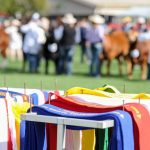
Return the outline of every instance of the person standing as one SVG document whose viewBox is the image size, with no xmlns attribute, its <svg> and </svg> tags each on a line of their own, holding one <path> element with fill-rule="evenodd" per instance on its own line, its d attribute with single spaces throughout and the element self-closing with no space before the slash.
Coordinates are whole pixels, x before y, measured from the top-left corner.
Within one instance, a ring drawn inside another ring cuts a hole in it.
<svg viewBox="0 0 150 150">
<path fill-rule="evenodd" d="M 40 23 L 40 19 L 39 21 L 40 15 L 38 13 L 34 13 L 32 16 L 31 21 L 27 24 L 22 26 L 21 29 L 22 32 L 25 33 L 24 41 L 23 45 L 23 49 L 24 51 L 27 55 L 27 59 L 29 63 L 29 72 L 32 73 L 37 73 L 38 71 L 40 56 L 39 56 L 41 48 L 42 48 L 42 44 L 44 44 L 46 39 L 45 37 L 45 33 L 43 29 L 42 30 L 42 26 L 41 28 L 39 24 Z"/>
<path fill-rule="evenodd" d="M 102 17 L 98 15 L 95 14 L 91 16 L 90 15 L 89 19 L 91 23 L 91 27 L 87 30 L 86 41 L 86 46 L 90 48 L 91 53 L 91 57 L 90 72 L 90 76 L 96 76 L 94 77 L 100 76 L 100 61 L 99 57 L 102 51 L 102 44 L 104 36 L 104 27 L 102 25 L 105 21 L 106 20 Z"/>
<path fill-rule="evenodd" d="M 88 22 L 86 18 L 84 18 L 80 21 L 80 25 L 81 39 L 80 45 L 81 47 L 81 63 L 85 62 L 84 61 L 84 56 L 86 56 L 89 61 L 90 56 L 89 58 L 88 51 L 88 49 L 86 47 L 86 36 L 87 30 L 89 26 Z"/>
<path fill-rule="evenodd" d="M 74 52 L 75 38 L 76 33 L 75 28 L 75 26 L 76 20 L 72 14 L 66 14 L 62 19 L 63 24 L 64 22 L 64 27 L 61 41 L 60 42 L 60 50 L 59 55 L 60 53 L 59 57 L 60 55 L 59 66 L 60 74 L 64 73 L 68 75 L 71 75 L 72 73 L 72 64 Z"/>
<path fill-rule="evenodd" d="M 148 65 L 147 63 L 148 67 L 147 65 L 148 71 L 147 76 L 147 80 L 150 80 L 150 51 L 149 49 L 148 58 Z"/>
<path fill-rule="evenodd" d="M 139 17 L 137 21 L 136 27 L 139 33 L 143 33 L 148 31 L 146 23 L 146 19 L 142 17 Z"/>
<path fill-rule="evenodd" d="M 132 18 L 128 16 L 123 18 L 122 19 L 122 26 L 121 26 L 123 31 L 126 32 L 127 32 L 133 27 Z"/>
<path fill-rule="evenodd" d="M 19 32 L 19 28 L 21 24 L 19 20 L 15 19 L 14 18 L 11 22 L 11 25 L 8 27 L 7 27 L 5 31 L 9 34 L 10 39 L 9 48 L 10 59 L 13 61 L 17 60 L 16 59 L 16 57 L 17 55 L 17 59 L 20 61 L 22 61 L 23 57 L 22 50 L 22 37 L 20 33 Z"/>
<path fill-rule="evenodd" d="M 56 74 L 59 74 L 57 75 L 61 74 L 61 70 L 62 71 L 59 66 L 60 64 L 59 65 L 60 60 L 59 62 L 60 58 L 60 54 L 61 42 L 60 44 L 63 34 L 64 26 L 62 20 L 63 19 L 59 16 L 57 16 L 55 23 L 55 25 L 53 25 L 53 34 L 55 41 L 55 42 L 57 46 L 56 56 L 55 54 L 56 58 L 55 56 L 56 59 L 55 60 Z"/>
<path fill-rule="evenodd" d="M 43 46 L 43 54 L 45 61 L 45 74 L 48 74 L 49 73 L 48 68 L 49 70 L 49 60 L 53 61 L 55 66 L 55 74 L 58 74 L 58 61 L 59 63 L 58 59 L 59 61 L 58 52 L 58 45 L 54 35 L 54 27 L 52 27 L 52 24 L 50 24 L 50 20 L 46 20 L 49 21 L 48 25 L 49 23 L 49 25 L 47 29 L 45 31 L 46 41 Z"/>
</svg>

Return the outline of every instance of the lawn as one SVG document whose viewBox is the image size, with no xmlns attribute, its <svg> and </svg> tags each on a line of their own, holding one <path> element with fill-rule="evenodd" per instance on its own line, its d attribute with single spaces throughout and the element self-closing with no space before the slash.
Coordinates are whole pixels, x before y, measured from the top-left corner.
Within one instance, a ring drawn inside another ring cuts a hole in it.
<svg viewBox="0 0 150 150">
<path fill-rule="evenodd" d="M 140 78 L 140 70 L 139 66 L 136 67 L 134 73 L 133 79 L 132 81 L 128 80 L 126 75 L 125 62 L 123 67 L 124 71 L 124 75 L 122 77 L 118 76 L 118 68 L 117 63 L 114 59 L 112 66 L 111 67 L 111 73 L 112 75 L 110 77 L 104 76 L 96 78 L 88 76 L 88 70 L 89 70 L 88 66 L 85 61 L 85 63 L 81 64 L 80 61 L 80 57 L 79 53 L 80 53 L 79 49 L 76 49 L 75 56 L 74 55 L 73 75 L 71 76 L 64 76 L 66 75 L 56 76 L 54 73 L 54 67 L 52 62 L 50 63 L 49 70 L 49 75 L 45 75 L 44 72 L 44 61 L 41 62 L 40 73 L 38 74 L 21 73 L 22 62 L 12 62 L 9 60 L 8 66 L 5 70 L 1 70 L 0 73 L 0 84 L 1 86 L 14 87 L 23 88 L 25 84 L 26 88 L 48 89 L 58 89 L 65 90 L 72 87 L 76 86 L 80 87 L 84 87 L 92 89 L 99 87 L 100 87 L 105 84 L 113 85 L 114 86 L 119 90 L 124 93 L 124 84 L 125 86 L 125 92 L 130 93 L 134 93 L 145 92 L 150 93 L 150 81 L 141 81 Z M 104 74 L 106 70 L 106 66 L 104 63 L 103 69 L 102 69 Z"/>
</svg>

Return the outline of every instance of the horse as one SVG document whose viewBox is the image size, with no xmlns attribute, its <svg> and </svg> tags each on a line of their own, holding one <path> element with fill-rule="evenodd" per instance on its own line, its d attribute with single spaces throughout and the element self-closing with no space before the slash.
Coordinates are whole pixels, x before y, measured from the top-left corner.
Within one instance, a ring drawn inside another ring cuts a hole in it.
<svg viewBox="0 0 150 150">
<path fill-rule="evenodd" d="M 0 52 L 3 58 L 6 58 L 6 50 L 9 44 L 9 35 L 2 29 L 0 29 Z"/>
<path fill-rule="evenodd" d="M 117 59 L 118 60 L 119 68 L 119 75 L 122 75 L 122 65 L 123 59 L 129 61 L 130 61 L 129 57 L 129 51 L 131 43 L 133 43 L 135 38 L 133 38 L 133 34 L 135 36 L 132 32 L 132 35 L 129 31 L 129 33 L 127 33 L 121 30 L 117 31 L 118 30 L 114 31 L 105 35 L 104 37 L 103 44 L 103 51 L 100 55 L 101 62 L 103 62 L 105 59 L 107 62 L 107 75 L 110 75 L 110 66 L 113 59 Z M 127 69 L 128 71 L 129 73 L 129 69 Z"/>
<path fill-rule="evenodd" d="M 134 67 L 136 64 L 140 65 L 141 69 L 141 78 L 142 80 L 146 80 L 147 76 L 147 68 L 148 56 L 150 52 L 150 38 L 149 40 L 139 41 L 137 38 L 135 48 L 130 50 L 130 57 L 129 55 L 130 60 L 128 61 L 129 65 L 128 63 L 129 69 L 128 67 L 129 71 L 129 79 L 132 79 L 133 71 Z"/>
<path fill-rule="evenodd" d="M 2 27 L 1 29 L 0 27 L 0 53 L 3 59 L 4 59 L 2 65 L 2 67 L 5 67 L 6 63 L 7 53 L 7 48 L 9 44 L 9 36 Z"/>
<path fill-rule="evenodd" d="M 110 72 L 110 65 L 112 60 L 116 58 L 118 60 L 119 64 L 119 73 L 121 76 L 122 72 L 122 66 L 121 68 L 123 58 L 126 60 L 127 64 L 127 71 L 128 79 L 132 79 L 133 71 L 134 67 L 136 64 L 140 65 L 141 69 L 141 78 L 142 80 L 146 80 L 147 76 L 147 68 L 148 56 L 150 52 L 150 39 L 142 40 L 140 40 L 138 39 L 139 35 L 138 31 L 136 29 L 132 28 L 127 32 L 119 31 L 115 31 L 109 34 L 105 35 L 105 38 L 103 44 L 103 52 L 101 56 L 101 58 L 105 59 L 108 61 L 107 66 L 107 73 L 109 76 Z"/>
</svg>

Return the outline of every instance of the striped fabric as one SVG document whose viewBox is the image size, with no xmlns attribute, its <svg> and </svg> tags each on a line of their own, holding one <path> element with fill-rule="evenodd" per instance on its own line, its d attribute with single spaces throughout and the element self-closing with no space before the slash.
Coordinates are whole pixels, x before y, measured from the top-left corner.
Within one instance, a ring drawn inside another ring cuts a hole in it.
<svg viewBox="0 0 150 150">
<path fill-rule="evenodd" d="M 114 119 L 115 121 L 115 125 L 112 136 L 110 142 L 109 149 L 112 150 L 120 150 L 127 149 L 134 150 L 133 133 L 133 129 L 132 120 L 130 116 L 127 112 L 123 111 L 116 111 L 105 113 L 100 113 L 102 114 L 96 113 L 80 113 L 72 111 L 70 111 L 48 104 L 44 104 L 46 105 L 39 106 L 35 106 L 31 109 L 35 112 L 40 115 L 57 116 L 70 117 L 84 119 L 97 120 Z M 45 126 L 43 123 L 31 122 L 27 121 L 26 123 L 25 142 L 25 149 L 32 150 L 46 150 L 47 148 L 45 142 Z M 57 140 L 53 138 L 56 136 L 56 134 L 55 130 L 49 130 L 49 132 L 47 132 L 48 135 L 51 134 L 53 139 L 55 140 L 53 142 L 48 139 L 47 140 L 47 145 L 55 145 Z M 49 149 L 52 150 L 57 150 L 55 149 Z"/>
<path fill-rule="evenodd" d="M 11 141 L 9 140 L 12 140 L 8 137 L 10 137 L 9 127 L 8 120 L 8 113 L 6 105 L 6 101 L 4 99 L 0 99 L 0 149 L 3 150 L 9 150 L 7 149 L 11 150 Z"/>
<path fill-rule="evenodd" d="M 143 106 L 140 104 L 133 103 L 125 104 L 123 108 L 123 106 L 106 106 L 94 103 L 90 103 L 82 102 L 76 98 L 68 97 L 64 97 L 57 95 L 57 99 L 51 101 L 51 104 L 70 110 L 81 112 L 106 112 L 119 109 L 122 110 L 124 109 L 125 111 L 129 112 L 132 117 L 133 121 L 134 132 L 134 136 L 135 150 L 142 150 L 140 149 L 148 150 L 150 149 L 150 145 L 148 141 L 150 138 L 150 130 L 149 126 L 150 122 L 150 118 L 148 110 Z"/>
</svg>

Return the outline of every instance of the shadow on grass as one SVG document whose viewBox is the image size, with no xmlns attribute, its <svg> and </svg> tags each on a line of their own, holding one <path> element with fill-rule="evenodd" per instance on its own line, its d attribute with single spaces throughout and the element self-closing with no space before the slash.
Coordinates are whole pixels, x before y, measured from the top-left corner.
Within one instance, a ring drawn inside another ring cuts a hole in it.
<svg viewBox="0 0 150 150">
<path fill-rule="evenodd" d="M 127 78 L 127 75 L 122 75 L 116 74 L 112 74 L 108 75 L 103 73 L 100 75 L 105 78 L 105 77 L 108 78 L 114 78 L 123 79 Z"/>
<path fill-rule="evenodd" d="M 101 75 L 97 77 L 102 78 L 100 77 L 104 78 L 117 79 L 123 79 L 127 80 L 127 76 L 125 75 L 121 75 L 121 76 L 117 74 L 105 75 L 107 74 L 101 74 Z M 74 71 L 73 76 L 84 77 L 94 78 L 94 76 L 91 76 L 87 73 L 79 72 L 75 72 Z"/>
<path fill-rule="evenodd" d="M 136 82 L 145 82 L 150 81 L 150 80 L 143 80 L 139 78 L 138 79 L 136 78 L 130 79 L 126 78 L 126 81 L 133 82 L 133 83 Z"/>
<path fill-rule="evenodd" d="M 1 68 L 0 73 L 9 74 L 43 74 L 39 72 L 40 73 L 30 73 L 27 71 L 23 71 L 22 69 L 16 68 L 8 67 L 4 69 L 2 69 Z"/>
<path fill-rule="evenodd" d="M 40 70 L 40 72 L 36 73 L 30 73 L 26 71 L 23 71 L 22 68 L 8 67 L 4 69 L 0 69 L 0 73 L 5 74 L 18 74 L 22 75 L 20 74 L 24 75 L 22 74 L 27 75 L 37 75 L 37 76 L 39 75 L 44 76 L 59 77 L 68 76 L 64 74 L 59 75 L 55 74 L 56 73 L 52 71 L 51 73 L 50 70 L 48 74 L 43 73 L 45 72 Z M 127 75 L 123 74 L 121 77 L 119 74 L 113 74 L 113 73 L 109 75 L 109 76 L 103 73 L 102 73 L 100 77 L 98 78 L 109 79 L 120 79 L 125 81 L 134 83 L 137 82 L 137 83 L 142 82 L 147 82 L 147 81 L 149 82 L 150 80 L 141 80 L 139 76 L 139 78 L 137 77 L 133 77 L 132 81 L 131 79 L 128 79 Z M 91 76 L 90 77 L 89 73 L 85 72 L 73 72 L 73 74 L 71 76 L 91 78 L 96 78 Z"/>
<path fill-rule="evenodd" d="M 75 72 L 74 71 L 73 76 L 86 77 L 92 77 L 87 73 L 79 72 Z"/>
<path fill-rule="evenodd" d="M 10 68 L 8 67 L 4 69 L 1 68 L 0 72 L 3 73 L 9 73 L 7 74 L 12 73 L 21 73 L 21 69 L 15 68 Z"/>
</svg>

